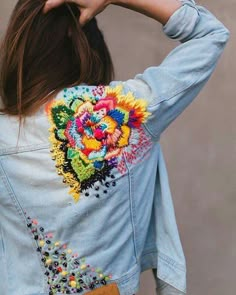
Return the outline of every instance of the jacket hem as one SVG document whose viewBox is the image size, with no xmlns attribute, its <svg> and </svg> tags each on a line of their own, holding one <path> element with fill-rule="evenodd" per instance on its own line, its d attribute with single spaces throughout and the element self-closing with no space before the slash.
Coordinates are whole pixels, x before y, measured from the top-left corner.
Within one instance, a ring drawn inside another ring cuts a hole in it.
<svg viewBox="0 0 236 295">
<path fill-rule="evenodd" d="M 160 279 L 172 286 L 178 290 L 186 294 L 186 269 L 184 265 L 180 265 L 164 254 L 156 251 L 151 251 L 153 252 L 144 253 L 143 256 L 144 257 L 141 262 L 141 272 L 145 271 L 149 269 L 157 269 L 155 280 Z"/>
</svg>

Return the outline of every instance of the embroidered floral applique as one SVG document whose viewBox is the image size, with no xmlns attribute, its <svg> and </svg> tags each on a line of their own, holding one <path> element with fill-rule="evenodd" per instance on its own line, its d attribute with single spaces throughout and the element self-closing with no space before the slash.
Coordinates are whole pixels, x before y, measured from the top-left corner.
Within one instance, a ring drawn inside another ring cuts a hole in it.
<svg viewBox="0 0 236 295">
<path fill-rule="evenodd" d="M 126 173 L 126 168 L 124 156 L 129 163 L 134 163 L 140 160 L 151 145 L 151 141 L 143 130 L 142 125 L 146 120 L 150 114 L 146 110 L 147 104 L 145 100 L 140 99 L 136 99 L 132 93 L 123 94 L 123 86 L 118 86 L 114 88 L 108 87 L 101 86 L 91 89 L 87 88 L 79 95 L 73 94 L 67 89 L 64 90 L 64 97 L 59 100 L 54 100 L 47 105 L 46 110 L 48 116 L 51 124 L 50 131 L 50 136 L 52 159 L 56 161 L 56 167 L 59 175 L 63 175 L 63 182 L 71 187 L 70 192 L 76 202 L 78 201 L 81 193 L 85 193 L 88 197 L 88 189 L 94 187 L 97 181 L 106 186 L 106 179 L 110 177 L 114 179 L 112 170 L 116 168 L 121 173 Z M 116 185 L 115 180 L 113 180 L 113 185 Z"/>
<path fill-rule="evenodd" d="M 65 294 L 84 293 L 95 289 L 107 284 L 111 280 L 112 276 L 111 274 L 107 275 L 103 273 L 102 269 L 93 267 L 86 263 L 86 258 L 79 258 L 78 253 L 74 253 L 67 245 L 59 241 L 54 240 L 54 236 L 53 233 L 45 233 L 45 229 L 39 225 L 37 220 L 27 217 L 27 225 L 33 237 L 37 244 L 37 251 L 40 253 L 42 262 L 45 268 L 45 274 L 49 288 L 49 295 L 53 295 L 58 293 Z"/>
</svg>

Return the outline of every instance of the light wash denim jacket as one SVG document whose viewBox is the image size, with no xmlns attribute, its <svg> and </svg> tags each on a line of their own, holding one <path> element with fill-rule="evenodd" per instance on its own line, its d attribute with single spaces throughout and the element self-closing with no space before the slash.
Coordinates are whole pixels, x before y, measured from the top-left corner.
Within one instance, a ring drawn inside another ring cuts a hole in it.
<svg viewBox="0 0 236 295">
<path fill-rule="evenodd" d="M 18 120 L 14 117 L 0 114 L 0 207 L 0 295 L 81 294 L 102 290 L 101 294 L 112 294 L 131 295 L 138 292 L 140 273 L 149 268 L 157 268 L 156 276 L 182 292 L 186 292 L 186 265 L 177 227 L 165 163 L 159 141 L 161 135 L 170 123 L 192 102 L 209 78 L 213 71 L 229 37 L 229 32 L 215 17 L 204 8 L 196 5 L 193 1 L 183 1 L 183 5 L 171 17 L 163 29 L 166 35 L 181 42 L 165 59 L 159 66 L 150 67 L 142 73 L 127 81 L 114 81 L 107 87 L 81 85 L 61 91 L 50 103 L 43 107 L 33 116 L 27 117 L 18 139 Z M 117 289 L 105 289 L 111 285 Z"/>
</svg>

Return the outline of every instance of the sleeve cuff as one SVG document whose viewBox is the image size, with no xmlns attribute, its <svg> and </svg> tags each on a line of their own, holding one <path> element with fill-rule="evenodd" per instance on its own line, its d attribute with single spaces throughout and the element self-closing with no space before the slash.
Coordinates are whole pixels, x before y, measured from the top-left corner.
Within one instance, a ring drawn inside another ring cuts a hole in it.
<svg viewBox="0 0 236 295">
<path fill-rule="evenodd" d="M 163 27 L 163 31 L 169 38 L 181 41 L 188 38 L 189 35 L 191 34 L 199 20 L 199 14 L 198 9 L 194 1 L 192 0 L 182 0 L 182 6 L 174 12 L 168 21 Z"/>
</svg>

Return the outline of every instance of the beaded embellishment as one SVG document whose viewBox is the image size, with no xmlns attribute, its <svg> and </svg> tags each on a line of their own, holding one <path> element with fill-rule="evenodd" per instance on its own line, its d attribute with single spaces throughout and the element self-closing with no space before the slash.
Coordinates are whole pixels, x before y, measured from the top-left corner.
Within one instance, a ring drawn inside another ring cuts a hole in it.
<svg viewBox="0 0 236 295">
<path fill-rule="evenodd" d="M 49 130 L 50 136 L 52 159 L 56 161 L 56 167 L 59 175 L 63 176 L 63 182 L 71 188 L 69 192 L 77 203 L 82 192 L 87 196 L 86 190 L 95 186 L 96 181 L 105 186 L 106 178 L 115 176 L 111 172 L 115 167 L 121 173 L 126 173 L 126 168 L 124 156 L 129 163 L 134 163 L 142 159 L 144 154 L 151 145 L 151 141 L 143 130 L 142 125 L 146 120 L 150 114 L 146 110 L 147 104 L 145 100 L 135 98 L 131 91 L 124 95 L 122 84 L 114 88 L 101 86 L 90 88 L 83 87 L 83 91 L 76 91 L 79 87 L 73 87 L 74 91 L 69 89 L 64 89 L 64 97 L 61 99 L 53 100 L 46 106 L 46 110 L 51 126 Z"/>
<path fill-rule="evenodd" d="M 54 240 L 54 236 L 53 233 L 45 233 L 45 229 L 39 225 L 37 220 L 27 217 L 27 225 L 37 244 L 37 250 L 41 256 L 41 260 L 45 268 L 45 276 L 47 276 L 47 281 L 49 288 L 49 295 L 53 295 L 58 293 L 63 294 L 67 294 L 82 293 L 90 291 L 105 285 L 111 280 L 112 276 L 111 274 L 107 275 L 99 268 L 95 268 L 86 263 L 86 258 L 79 258 L 78 253 L 75 253 L 64 244 L 62 242 Z"/>
</svg>

